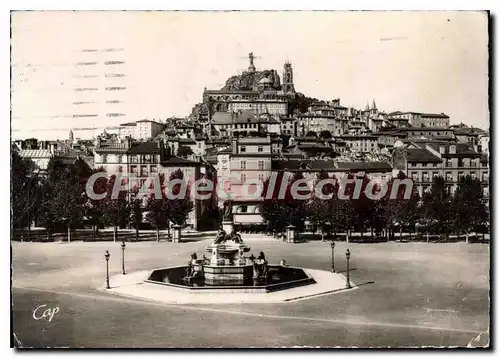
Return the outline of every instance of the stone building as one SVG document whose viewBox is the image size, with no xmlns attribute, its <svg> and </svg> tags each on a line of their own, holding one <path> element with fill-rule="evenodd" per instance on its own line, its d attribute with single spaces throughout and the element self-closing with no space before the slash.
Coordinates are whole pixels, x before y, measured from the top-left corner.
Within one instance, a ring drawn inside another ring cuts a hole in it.
<svg viewBox="0 0 500 358">
<path fill-rule="evenodd" d="M 140 187 L 145 183 L 148 178 L 157 175 L 163 175 L 167 181 L 171 174 L 178 169 L 182 170 L 185 180 L 192 185 L 196 180 L 204 178 L 206 176 L 216 177 L 215 169 L 208 163 L 200 161 L 194 161 L 182 158 L 172 155 L 171 147 L 168 142 L 166 145 L 162 139 L 148 142 L 133 142 L 130 137 L 125 140 L 117 143 L 102 143 L 97 141 L 94 151 L 95 168 L 103 167 L 109 176 L 121 173 L 134 175 L 137 179 L 129 182 L 129 192 L 131 195 L 135 188 Z M 186 224 L 194 229 L 197 229 L 202 216 L 212 208 L 208 206 L 210 202 L 198 200 L 194 200 L 194 210 L 189 215 Z"/>
<path fill-rule="evenodd" d="M 421 196 L 431 188 L 433 177 L 438 176 L 442 176 L 446 183 L 448 189 L 451 194 L 455 193 L 460 177 L 468 175 L 481 181 L 484 196 L 489 199 L 489 172 L 487 158 L 484 154 L 475 150 L 465 143 L 451 143 L 444 141 L 438 141 L 426 140 L 414 141 L 408 140 L 403 145 L 399 145 L 394 149 L 393 156 L 393 166 L 395 172 L 403 171 L 408 177 L 413 179 Z"/>
</svg>

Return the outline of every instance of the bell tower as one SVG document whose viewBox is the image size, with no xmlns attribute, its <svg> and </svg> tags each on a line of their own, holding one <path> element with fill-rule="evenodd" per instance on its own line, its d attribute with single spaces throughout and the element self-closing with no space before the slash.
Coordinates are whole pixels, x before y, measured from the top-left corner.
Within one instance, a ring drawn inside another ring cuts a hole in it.
<svg viewBox="0 0 500 358">
<path fill-rule="evenodd" d="M 282 88 L 284 93 L 286 94 L 291 93 L 295 93 L 295 91 L 293 81 L 293 71 L 291 63 L 287 62 L 284 64 L 283 79 L 283 83 Z"/>
</svg>

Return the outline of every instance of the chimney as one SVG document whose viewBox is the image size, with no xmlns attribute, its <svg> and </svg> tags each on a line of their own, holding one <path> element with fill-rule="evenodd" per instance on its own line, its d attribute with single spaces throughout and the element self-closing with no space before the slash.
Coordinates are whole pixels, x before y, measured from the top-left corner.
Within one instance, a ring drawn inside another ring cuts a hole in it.
<svg viewBox="0 0 500 358">
<path fill-rule="evenodd" d="M 233 154 L 237 154 L 238 153 L 237 142 L 237 138 L 233 138 L 232 141 L 232 152 Z"/>
<path fill-rule="evenodd" d="M 439 153 L 441 154 L 445 154 L 445 147 L 444 146 L 440 146 L 439 149 Z"/>
<path fill-rule="evenodd" d="M 54 143 L 50 143 L 50 152 L 51 154 L 55 154 L 55 152 L 56 144 Z"/>
<path fill-rule="evenodd" d="M 452 154 L 456 154 L 456 145 L 450 145 L 449 149 L 449 153 Z"/>
<path fill-rule="evenodd" d="M 158 147 L 160 150 L 161 152 L 164 148 L 164 145 L 163 140 L 160 136 L 158 139 L 157 137 L 157 141 Z"/>
</svg>

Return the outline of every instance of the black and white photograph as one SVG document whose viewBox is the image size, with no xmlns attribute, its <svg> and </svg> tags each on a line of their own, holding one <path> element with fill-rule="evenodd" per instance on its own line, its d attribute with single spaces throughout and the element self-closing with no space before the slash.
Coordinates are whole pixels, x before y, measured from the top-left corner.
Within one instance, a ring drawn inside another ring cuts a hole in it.
<svg viewBox="0 0 500 358">
<path fill-rule="evenodd" d="M 491 13 L 487 11 L 213 11 L 18 10 L 10 12 L 10 130 L 10 154 L 11 347 L 17 350 L 61 348 L 491 348 L 491 163 Z"/>
</svg>

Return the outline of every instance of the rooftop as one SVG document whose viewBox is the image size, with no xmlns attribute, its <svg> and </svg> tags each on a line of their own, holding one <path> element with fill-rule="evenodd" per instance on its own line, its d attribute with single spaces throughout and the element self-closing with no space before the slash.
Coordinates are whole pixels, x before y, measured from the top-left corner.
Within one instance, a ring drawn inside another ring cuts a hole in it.
<svg viewBox="0 0 500 358">
<path fill-rule="evenodd" d="M 272 162 L 272 170 L 301 171 L 312 171 L 314 172 L 322 170 L 333 172 L 338 171 L 352 171 L 375 172 L 388 172 L 392 171 L 392 166 L 387 162 L 376 161 L 368 162 L 338 162 L 331 160 L 276 160 Z"/>
<path fill-rule="evenodd" d="M 151 142 L 147 142 L 133 143 L 131 148 L 126 152 L 129 154 L 143 154 L 160 153 L 160 149 L 158 143 L 155 141 Z"/>
<path fill-rule="evenodd" d="M 26 149 L 24 150 L 19 151 L 19 155 L 23 158 L 49 158 L 53 156 L 49 150 L 41 149 Z"/>
<path fill-rule="evenodd" d="M 212 120 L 213 124 L 225 124 L 246 123 L 255 123 L 259 121 L 256 117 L 252 111 L 246 110 L 236 112 L 216 112 L 214 115 Z"/>
<path fill-rule="evenodd" d="M 411 163 L 441 163 L 442 160 L 438 157 L 436 156 L 428 150 L 423 148 L 408 148 L 407 151 L 407 161 Z"/>
<path fill-rule="evenodd" d="M 171 155 L 162 159 L 160 163 L 163 166 L 177 165 L 188 166 L 201 166 L 205 164 L 203 162 L 195 161 L 190 160 L 176 156 Z"/>
</svg>

